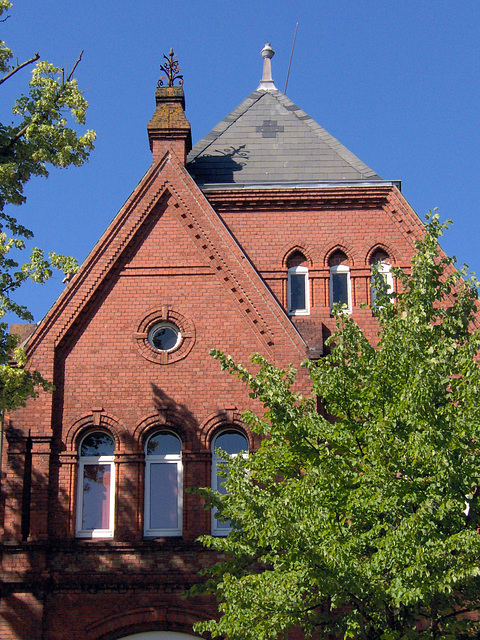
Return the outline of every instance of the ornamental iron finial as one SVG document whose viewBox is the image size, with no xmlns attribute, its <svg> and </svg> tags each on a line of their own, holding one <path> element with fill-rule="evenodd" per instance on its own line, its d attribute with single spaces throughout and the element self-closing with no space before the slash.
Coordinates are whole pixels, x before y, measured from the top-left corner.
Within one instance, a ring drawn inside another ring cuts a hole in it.
<svg viewBox="0 0 480 640">
<path fill-rule="evenodd" d="M 157 83 L 158 87 L 164 86 L 164 81 L 167 80 L 167 87 L 174 87 L 174 81 L 177 80 L 180 86 L 183 85 L 183 75 L 180 75 L 180 66 L 174 54 L 173 48 L 171 48 L 168 57 L 165 55 L 163 56 L 166 61 L 163 65 L 160 66 L 160 70 L 164 72 L 167 76 L 162 76 Z"/>
</svg>

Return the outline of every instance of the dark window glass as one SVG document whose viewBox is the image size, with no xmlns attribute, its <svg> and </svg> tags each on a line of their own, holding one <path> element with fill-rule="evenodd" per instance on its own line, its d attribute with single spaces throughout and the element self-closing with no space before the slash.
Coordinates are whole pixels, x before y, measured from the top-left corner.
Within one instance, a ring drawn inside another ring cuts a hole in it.
<svg viewBox="0 0 480 640">
<path fill-rule="evenodd" d="M 114 442 L 110 436 L 101 432 L 95 432 L 86 436 L 82 442 L 80 453 L 81 457 L 96 457 L 114 455 Z"/>
<path fill-rule="evenodd" d="M 244 452 L 248 453 L 248 442 L 244 435 L 235 431 L 226 431 L 217 436 L 213 443 L 212 485 L 212 488 L 225 495 L 227 492 L 224 484 L 226 480 L 223 474 L 228 473 L 227 464 L 216 451 L 218 449 L 230 455 L 240 454 Z M 212 510 L 212 533 L 219 535 L 227 535 L 231 529 L 231 522 L 222 522 L 216 518 L 216 510 Z M 219 475 L 220 465 L 222 469 L 222 475 Z"/>
<path fill-rule="evenodd" d="M 168 454 L 179 455 L 181 452 L 181 442 L 177 437 L 170 433 L 158 433 L 149 439 L 147 447 L 147 455 L 170 455 Z"/>
<path fill-rule="evenodd" d="M 332 285 L 333 289 L 332 298 L 332 303 L 334 304 L 338 303 L 342 305 L 348 306 L 349 301 L 348 298 L 348 273 L 338 272 L 332 274 Z"/>
<path fill-rule="evenodd" d="M 217 448 L 230 455 L 237 454 L 244 451 L 248 451 L 248 443 L 246 437 L 239 433 L 231 431 L 233 432 L 224 432 L 215 439 L 214 446 L 214 452 Z"/>
<path fill-rule="evenodd" d="M 182 475 L 181 453 L 183 445 L 177 436 L 169 432 L 157 432 L 147 441 L 146 455 L 145 534 L 149 536 L 154 535 L 181 535 Z"/>
<path fill-rule="evenodd" d="M 305 274 L 298 274 L 290 273 L 290 311 L 306 309 L 306 279 Z"/>
<path fill-rule="evenodd" d="M 212 488 L 218 491 L 221 495 L 226 495 L 227 491 L 224 485 L 227 479 L 223 474 L 224 473 L 228 474 L 228 470 L 225 464 L 220 460 L 215 463 L 214 466 L 216 472 L 213 480 L 213 484 Z M 220 533 L 224 532 L 228 534 L 232 527 L 230 521 L 223 522 L 215 517 L 215 510 L 212 514 L 214 519 L 213 523 L 213 527 L 216 532 Z M 222 477 L 218 473 L 218 462 L 223 465 Z"/>
<path fill-rule="evenodd" d="M 172 325 L 160 325 L 151 329 L 149 336 L 149 340 L 152 346 L 160 351 L 168 351 L 173 349 L 177 345 L 179 338 L 179 332 L 177 328 Z"/>
</svg>

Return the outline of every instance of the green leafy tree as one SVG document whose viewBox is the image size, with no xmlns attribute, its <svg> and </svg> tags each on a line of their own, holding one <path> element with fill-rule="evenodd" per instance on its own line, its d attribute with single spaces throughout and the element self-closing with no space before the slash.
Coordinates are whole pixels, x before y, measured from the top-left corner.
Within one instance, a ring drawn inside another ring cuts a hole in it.
<svg viewBox="0 0 480 640">
<path fill-rule="evenodd" d="M 70 275 L 77 270 L 77 262 L 69 257 L 51 253 L 47 257 L 41 249 L 33 248 L 28 259 L 21 260 L 22 251 L 26 251 L 26 243 L 34 234 L 12 214 L 12 205 L 20 205 L 25 202 L 24 185 L 34 176 L 48 177 L 50 167 L 64 167 L 84 164 L 94 146 L 95 133 L 87 130 L 82 136 L 68 123 L 84 125 L 87 103 L 78 87 L 73 74 L 81 58 L 81 54 L 70 72 L 41 60 L 38 53 L 21 63 L 12 64 L 13 54 L 4 41 L 0 42 L 0 86 L 33 64 L 27 93 L 16 100 L 13 106 L 14 120 L 8 124 L 0 123 L 0 320 L 10 311 L 26 322 L 33 319 L 27 308 L 15 301 L 14 294 L 28 279 L 42 283 L 52 275 L 52 269 L 59 269 Z M 25 371 L 22 352 L 16 348 L 18 344 L 17 337 L 8 335 L 8 325 L 0 321 L 0 414 L 24 403 L 27 398 L 35 395 L 35 389 L 40 385 L 50 388 L 38 373 Z M 0 23 L 5 22 L 10 16 L 6 14 L 11 7 L 9 0 L 0 0 Z"/>
<path fill-rule="evenodd" d="M 312 382 L 312 396 L 303 397 L 295 391 L 295 370 L 279 370 L 257 355 L 252 358 L 258 372 L 254 375 L 220 351 L 214 353 L 223 368 L 244 381 L 266 409 L 261 418 L 250 411 L 243 417 L 253 431 L 264 436 L 260 449 L 245 459 L 226 456 L 225 484 L 228 496 L 202 489 L 220 519 L 232 522 L 232 532 L 225 538 L 203 537 L 204 544 L 226 555 L 227 560 L 213 566 L 204 585 L 196 588 L 218 594 L 221 618 L 197 625 L 198 631 L 245 640 L 271 640 L 294 628 L 323 637 L 360 638 L 366 640 L 420 638 L 478 638 L 479 626 L 475 612 L 480 606 L 480 514 L 478 501 L 480 478 L 480 373 L 477 358 L 480 336 L 476 328 L 477 282 L 441 253 L 437 243 L 446 226 L 434 214 L 427 221 L 424 239 L 419 240 L 410 275 L 396 268 L 398 292 L 392 301 L 378 274 L 375 310 L 379 325 L 378 345 L 372 346 L 349 315 L 336 310 L 337 330 L 329 340 L 329 354 L 317 362 L 305 362 Z M 327 413 L 317 411 L 317 396 Z"/>
</svg>

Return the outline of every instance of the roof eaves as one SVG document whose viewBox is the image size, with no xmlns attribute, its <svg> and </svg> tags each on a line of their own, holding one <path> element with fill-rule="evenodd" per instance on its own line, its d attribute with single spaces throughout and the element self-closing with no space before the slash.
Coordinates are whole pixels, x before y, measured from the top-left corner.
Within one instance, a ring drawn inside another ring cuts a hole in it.
<svg viewBox="0 0 480 640">
<path fill-rule="evenodd" d="M 368 179 L 370 180 L 346 181 L 311 181 L 307 182 L 303 181 L 251 183 L 219 183 L 197 184 L 202 192 L 214 191 L 218 191 L 258 189 L 270 190 L 281 189 L 323 189 L 357 187 L 388 187 L 395 186 L 401 192 L 401 180 L 395 180 L 391 181 L 379 179 Z"/>
</svg>

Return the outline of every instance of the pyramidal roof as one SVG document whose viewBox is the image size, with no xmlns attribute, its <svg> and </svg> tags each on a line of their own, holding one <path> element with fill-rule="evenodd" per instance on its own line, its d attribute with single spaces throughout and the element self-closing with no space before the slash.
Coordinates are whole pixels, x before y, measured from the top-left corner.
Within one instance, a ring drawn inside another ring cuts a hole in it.
<svg viewBox="0 0 480 640">
<path fill-rule="evenodd" d="M 264 73 L 259 87 L 202 139 L 194 145 L 187 158 L 187 169 L 200 187 L 219 186 L 242 187 L 268 185 L 282 185 L 303 183 L 369 182 L 382 180 L 378 175 L 276 88 L 271 77 L 270 61 L 274 51 L 266 44 L 261 54 L 264 58 Z"/>
</svg>

